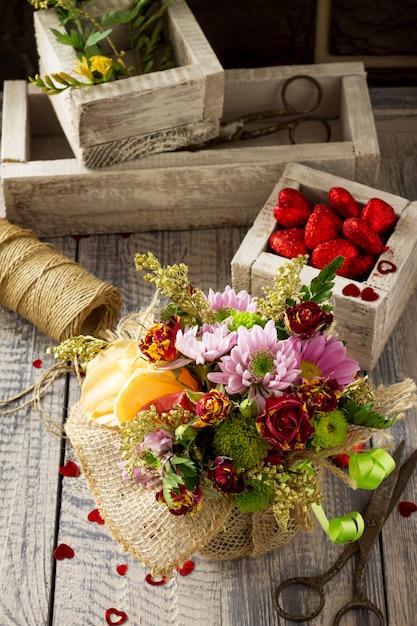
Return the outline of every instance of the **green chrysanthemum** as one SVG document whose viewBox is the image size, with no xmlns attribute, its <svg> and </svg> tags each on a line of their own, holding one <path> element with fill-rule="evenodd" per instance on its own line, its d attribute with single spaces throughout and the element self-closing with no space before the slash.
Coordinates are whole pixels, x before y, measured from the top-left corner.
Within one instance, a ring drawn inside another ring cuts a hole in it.
<svg viewBox="0 0 417 626">
<path fill-rule="evenodd" d="M 312 438 L 312 443 L 317 449 L 322 448 L 332 448 L 341 444 L 345 439 L 347 435 L 347 421 L 343 412 L 339 410 L 335 410 L 327 413 L 320 413 L 313 423 L 315 430 L 315 432 Z"/>
<path fill-rule="evenodd" d="M 259 463 L 266 455 L 269 447 L 267 442 L 261 438 L 256 428 L 255 420 L 250 417 L 237 416 L 229 419 L 222 423 L 216 430 L 213 443 L 216 455 L 228 457 L 232 459 L 237 467 L 248 468 L 252 467 Z"/>
<path fill-rule="evenodd" d="M 274 489 L 264 482 L 260 480 L 252 480 L 247 483 L 247 489 L 241 493 L 235 495 L 233 500 L 235 505 L 237 506 L 242 513 L 252 513 L 264 510 L 270 507 L 274 499 L 275 494 Z"/>
<path fill-rule="evenodd" d="M 230 330 L 236 330 L 240 326 L 244 326 L 249 329 L 256 325 L 264 327 L 266 322 L 266 320 L 256 313 L 252 313 L 244 311 L 240 311 L 233 315 L 233 323 L 228 325 Z"/>
</svg>

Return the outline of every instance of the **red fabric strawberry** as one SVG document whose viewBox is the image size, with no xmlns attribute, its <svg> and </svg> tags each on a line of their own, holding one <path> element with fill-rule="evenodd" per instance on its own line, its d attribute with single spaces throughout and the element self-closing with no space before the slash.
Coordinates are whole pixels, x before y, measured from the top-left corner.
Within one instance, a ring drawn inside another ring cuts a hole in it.
<svg viewBox="0 0 417 626">
<path fill-rule="evenodd" d="M 328 197 L 331 207 L 344 219 L 351 217 L 359 217 L 361 213 L 361 208 L 358 202 L 353 197 L 349 191 L 341 187 L 332 187 L 328 193 Z"/>
<path fill-rule="evenodd" d="M 274 216 L 279 225 L 287 228 L 298 227 L 303 227 L 306 223 L 312 211 L 312 206 L 301 191 L 288 187 L 281 189 L 278 198 L 278 202 L 274 208 Z"/>
<path fill-rule="evenodd" d="M 361 216 L 375 232 L 381 235 L 389 233 L 394 227 L 397 221 L 397 217 L 391 205 L 380 199 L 376 198 L 371 198 L 363 208 Z"/>
<path fill-rule="evenodd" d="M 294 258 L 300 255 L 308 254 L 309 252 L 305 244 L 304 232 L 304 228 L 290 228 L 286 229 L 280 230 L 273 232 L 269 239 L 269 244 L 272 250 L 278 254 L 286 258 Z"/>
<path fill-rule="evenodd" d="M 345 260 L 342 266 L 337 272 L 338 275 L 346 276 L 346 270 L 354 261 L 358 255 L 358 250 L 355 244 L 342 238 L 338 238 L 319 244 L 313 251 L 311 255 L 311 261 L 313 266 L 321 270 L 339 255 L 343 256 Z"/>
<path fill-rule="evenodd" d="M 311 250 L 317 247 L 317 245 L 325 241 L 340 238 L 342 234 L 342 220 L 331 208 L 324 204 L 316 204 L 314 209 L 307 222 L 305 228 L 305 240 L 307 247 Z"/>
<path fill-rule="evenodd" d="M 353 217 L 345 220 L 343 224 L 343 235 L 358 246 L 362 250 L 366 253 L 372 255 L 378 255 L 384 250 L 384 246 L 379 236 L 369 225 L 366 221 L 360 218 Z"/>
</svg>

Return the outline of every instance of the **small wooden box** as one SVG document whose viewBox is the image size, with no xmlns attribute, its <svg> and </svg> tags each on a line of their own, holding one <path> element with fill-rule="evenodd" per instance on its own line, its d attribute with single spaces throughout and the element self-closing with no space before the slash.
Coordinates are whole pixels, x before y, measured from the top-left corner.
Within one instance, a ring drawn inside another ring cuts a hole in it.
<svg viewBox="0 0 417 626">
<path fill-rule="evenodd" d="M 369 185 L 375 184 L 379 165 L 379 149 L 363 65 L 354 63 L 310 66 L 289 66 L 225 71 L 224 118 L 230 121 L 244 113 L 272 109 L 284 81 L 295 74 L 308 74 L 317 79 L 323 87 L 323 99 L 319 114 L 332 118 L 332 141 L 328 143 L 309 143 L 290 145 L 287 131 L 265 138 L 212 147 L 194 152 L 186 150 L 152 155 L 136 160 L 91 170 L 75 159 L 52 109 L 53 99 L 23 81 L 4 81 L 3 130 L 1 153 L 1 172 L 6 216 L 15 224 L 33 229 L 40 236 L 73 235 L 221 226 L 248 226 L 252 224 L 288 163 L 293 160 Z"/>
<path fill-rule="evenodd" d="M 94 168 L 127 161 L 149 154 L 171 150 L 210 139 L 218 134 L 219 123 L 222 112 L 224 89 L 224 73 L 222 67 L 189 8 L 184 0 L 173 0 L 166 13 L 166 28 L 174 53 L 177 67 L 85 88 L 71 88 L 58 95 L 50 96 L 53 107 L 76 157 L 86 166 Z M 64 32 L 54 9 L 34 11 L 34 21 L 41 76 L 63 71 L 72 74 L 78 60 L 73 48 L 57 42 L 51 28 Z M 111 0 L 94 0 L 88 6 L 88 11 L 93 15 L 131 5 L 131 0 L 121 0 L 113 6 Z"/>
<path fill-rule="evenodd" d="M 277 226 L 273 213 L 280 190 L 285 187 L 300 189 L 312 203 L 327 203 L 327 192 L 334 186 L 346 187 L 360 204 L 364 204 L 371 198 L 379 198 L 390 204 L 399 218 L 395 228 L 387 243 L 388 250 L 380 255 L 376 264 L 367 279 L 362 282 L 336 276 L 334 290 L 336 330 L 342 339 L 346 341 L 350 355 L 357 359 L 364 371 L 374 367 L 392 330 L 406 306 L 407 300 L 417 283 L 417 203 L 329 174 L 297 164 L 289 164 L 235 255 L 231 263 L 232 281 L 235 290 L 245 289 L 255 296 L 263 296 L 262 285 L 272 285 L 276 270 L 289 260 L 269 251 L 268 240 L 271 233 L 275 231 Z M 301 273 L 302 282 L 308 285 L 320 270 L 305 265 Z M 343 294 L 359 290 L 359 295 L 351 296 Z"/>
</svg>

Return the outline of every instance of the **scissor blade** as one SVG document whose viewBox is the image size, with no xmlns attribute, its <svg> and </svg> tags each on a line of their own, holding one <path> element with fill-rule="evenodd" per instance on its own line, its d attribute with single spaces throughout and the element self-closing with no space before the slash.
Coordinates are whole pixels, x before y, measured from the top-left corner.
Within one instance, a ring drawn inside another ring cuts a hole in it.
<svg viewBox="0 0 417 626">
<path fill-rule="evenodd" d="M 406 462 L 402 466 L 399 472 L 398 479 L 394 489 L 386 515 L 386 519 L 387 519 L 396 505 L 410 478 L 413 473 L 415 468 L 417 464 L 417 448 L 408 458 Z"/>
</svg>

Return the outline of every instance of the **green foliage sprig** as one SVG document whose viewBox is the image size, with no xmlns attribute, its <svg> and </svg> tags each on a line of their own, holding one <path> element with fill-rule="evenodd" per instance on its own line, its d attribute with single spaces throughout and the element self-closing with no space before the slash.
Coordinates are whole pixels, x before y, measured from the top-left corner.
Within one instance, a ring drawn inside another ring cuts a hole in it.
<svg viewBox="0 0 417 626">
<path fill-rule="evenodd" d="M 80 61 L 74 71 L 82 75 L 85 80 L 79 80 L 66 72 L 59 72 L 42 77 L 37 75 L 28 79 L 48 95 L 58 94 L 71 87 L 80 88 L 115 80 L 128 76 L 144 74 L 154 71 L 167 69 L 174 66 L 171 45 L 164 40 L 163 25 L 164 16 L 172 0 L 135 0 L 130 10 L 114 10 L 95 18 L 84 8 L 90 0 L 82 2 L 75 0 L 28 0 L 37 9 L 55 8 L 61 25 L 65 26 L 65 32 L 55 29 L 51 29 L 58 43 L 72 47 Z M 127 27 L 133 61 L 133 66 L 127 66 L 124 61 L 125 51 L 117 49 L 110 37 L 116 25 L 123 25 Z M 110 50 L 110 57 L 103 49 L 104 42 Z"/>
</svg>

